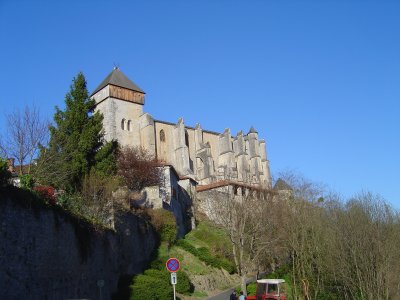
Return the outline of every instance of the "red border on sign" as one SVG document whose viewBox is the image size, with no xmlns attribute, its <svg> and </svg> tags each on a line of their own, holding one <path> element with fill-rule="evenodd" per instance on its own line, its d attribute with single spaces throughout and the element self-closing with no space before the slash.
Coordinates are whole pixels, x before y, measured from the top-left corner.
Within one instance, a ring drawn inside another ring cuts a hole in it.
<svg viewBox="0 0 400 300">
<path fill-rule="evenodd" d="M 178 259 L 176 258 L 169 258 L 166 263 L 166 267 L 169 272 L 174 273 L 172 272 L 177 272 L 180 268 L 180 263 Z M 176 261 L 177 265 L 177 268 L 176 269 L 172 269 L 169 267 L 169 263 L 172 261 Z"/>
</svg>

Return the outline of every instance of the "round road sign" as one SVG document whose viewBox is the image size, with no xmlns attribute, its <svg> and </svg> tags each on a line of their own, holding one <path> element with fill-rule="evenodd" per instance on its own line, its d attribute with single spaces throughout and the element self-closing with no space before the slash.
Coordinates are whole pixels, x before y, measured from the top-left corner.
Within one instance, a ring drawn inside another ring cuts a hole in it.
<svg viewBox="0 0 400 300">
<path fill-rule="evenodd" d="M 170 272 L 174 272 L 178 271 L 180 267 L 180 263 L 178 259 L 174 258 L 170 258 L 166 263 L 166 267 Z"/>
</svg>

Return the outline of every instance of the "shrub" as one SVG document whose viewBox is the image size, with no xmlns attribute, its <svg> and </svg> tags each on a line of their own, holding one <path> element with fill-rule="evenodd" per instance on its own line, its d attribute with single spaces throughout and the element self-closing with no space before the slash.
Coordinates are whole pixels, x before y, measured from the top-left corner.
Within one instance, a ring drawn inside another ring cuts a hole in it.
<svg viewBox="0 0 400 300">
<path fill-rule="evenodd" d="M 143 275 L 139 275 L 134 278 L 133 283 L 131 287 L 132 292 L 131 296 L 131 300 L 142 299 L 171 299 L 173 291 L 172 287 L 170 283 L 170 274 L 165 268 L 161 270 L 159 269 L 150 269 L 145 271 Z M 177 279 L 176 292 L 183 294 L 189 294 L 193 290 L 192 285 L 189 278 L 185 272 L 179 271 L 177 273 Z"/>
<path fill-rule="evenodd" d="M 0 187 L 3 187 L 8 185 L 11 177 L 11 173 L 9 172 L 8 167 L 7 161 L 0 157 Z"/>
<path fill-rule="evenodd" d="M 246 288 L 247 292 L 247 295 L 254 295 L 256 294 L 256 290 L 257 284 L 256 282 L 251 282 L 253 283 L 249 283 Z"/>
<path fill-rule="evenodd" d="M 132 300 L 153 299 L 157 300 L 158 299 L 169 299 L 173 298 L 173 291 L 168 281 L 162 278 L 159 278 L 148 275 L 139 275 L 134 278 L 133 284 L 131 287 L 131 295 L 130 299 Z"/>
<path fill-rule="evenodd" d="M 185 272 L 181 271 L 178 271 L 177 274 L 177 280 L 176 291 L 179 293 L 184 294 L 188 294 L 192 292 L 193 292 L 194 288 L 188 276 Z"/>
<path fill-rule="evenodd" d="M 172 212 L 162 209 L 155 209 L 153 210 L 149 210 L 148 215 L 149 213 L 151 223 L 159 234 L 161 241 L 169 243 L 168 244 L 169 247 L 176 241 L 177 230 L 175 218 Z"/>
<path fill-rule="evenodd" d="M 37 186 L 33 188 L 39 196 L 41 198 L 50 204 L 55 205 L 56 203 L 56 199 L 54 193 L 55 192 L 53 187 L 49 186 Z"/>
<path fill-rule="evenodd" d="M 193 246 L 186 241 L 182 239 L 176 242 L 176 245 L 191 253 L 202 261 L 206 263 L 206 264 L 216 268 L 222 268 L 229 272 L 231 274 L 235 272 L 235 268 L 233 264 L 231 262 L 224 258 L 212 256 L 207 248 L 203 247 L 197 248 Z"/>
<path fill-rule="evenodd" d="M 157 167 L 159 164 L 149 152 L 142 148 L 138 147 L 124 147 L 120 152 L 118 156 L 117 163 L 117 174 L 123 178 L 125 184 L 130 190 L 137 191 L 141 191 L 144 187 L 154 185 L 158 185 L 160 181 L 161 175 L 161 169 Z"/>
<path fill-rule="evenodd" d="M 231 243 L 225 231 L 220 228 L 215 227 L 215 225 L 208 221 L 203 221 L 199 223 L 196 229 L 189 234 L 196 239 L 201 241 L 207 245 L 211 254 L 214 256 L 227 258 L 228 259 L 233 258 L 232 253 L 231 247 Z"/>
<path fill-rule="evenodd" d="M 23 188 L 30 190 L 32 190 L 34 185 L 34 178 L 29 174 L 24 174 L 26 175 L 21 175 L 19 176 L 20 182 L 20 187 Z"/>
<path fill-rule="evenodd" d="M 118 178 L 114 176 L 105 177 L 93 171 L 91 171 L 84 179 L 82 182 L 82 188 L 79 194 L 78 200 L 81 199 L 80 213 L 89 219 L 107 226 L 112 224 L 112 220 L 118 216 L 120 212 L 130 210 L 125 199 L 117 199 L 113 197 L 113 193 L 118 187 Z"/>
</svg>

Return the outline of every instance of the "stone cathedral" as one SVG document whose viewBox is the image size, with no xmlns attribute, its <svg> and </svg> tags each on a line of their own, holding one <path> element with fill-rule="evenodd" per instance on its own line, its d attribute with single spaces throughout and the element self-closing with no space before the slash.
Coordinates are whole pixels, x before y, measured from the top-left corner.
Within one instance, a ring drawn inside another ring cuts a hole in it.
<svg viewBox="0 0 400 300">
<path fill-rule="evenodd" d="M 226 186 L 233 186 L 235 190 L 254 187 L 260 189 L 271 189 L 271 178 L 265 140 L 259 139 L 257 131 L 253 127 L 246 133 L 240 131 L 233 137 L 229 129 L 225 129 L 222 133 L 205 130 L 198 124 L 194 127 L 186 126 L 182 117 L 175 123 L 155 119 L 143 109 L 145 102 L 145 92 L 122 73 L 119 68 L 114 68 L 112 71 L 94 91 L 91 96 L 96 102 L 96 110 L 100 111 L 104 117 L 103 123 L 106 140 L 118 140 L 121 146 L 137 146 L 142 147 L 148 151 L 164 164 L 166 181 L 164 185 L 164 191 L 147 191 L 147 202 L 153 200 L 153 206 L 173 205 L 174 197 L 178 198 L 180 194 L 174 186 L 181 189 L 187 194 L 199 193 Z M 155 199 L 161 199 L 159 205 Z"/>
<path fill-rule="evenodd" d="M 271 186 L 269 163 L 267 157 L 265 140 L 259 139 L 257 131 L 252 127 L 246 135 L 241 131 L 233 136 L 228 128 L 222 133 L 205 130 L 198 124 L 194 127 L 186 126 L 182 118 L 175 124 L 166 121 L 156 120 L 148 113 L 144 112 L 145 92 L 123 74 L 119 69 L 115 68 L 94 91 L 91 96 L 96 100 L 97 108 L 104 116 L 104 127 L 106 140 L 117 139 L 122 146 L 141 146 L 154 155 L 159 160 L 173 166 L 180 177 L 190 177 L 200 185 L 208 185 L 221 180 L 229 180 L 267 188 Z"/>
</svg>

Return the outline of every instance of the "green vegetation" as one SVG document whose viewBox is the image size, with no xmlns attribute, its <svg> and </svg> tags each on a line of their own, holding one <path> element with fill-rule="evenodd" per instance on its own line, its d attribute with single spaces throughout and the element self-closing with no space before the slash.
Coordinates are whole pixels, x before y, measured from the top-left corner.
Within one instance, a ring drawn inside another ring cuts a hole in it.
<svg viewBox="0 0 400 300">
<path fill-rule="evenodd" d="M 95 101 L 90 99 L 84 75 L 80 72 L 73 80 L 70 90 L 65 97 L 65 109 L 61 110 L 57 106 L 54 116 L 54 125 L 50 127 L 50 137 L 49 144 L 41 147 L 39 156 L 32 173 L 33 177 L 26 175 L 21 175 L 21 186 L 30 189 L 34 189 L 53 204 L 57 204 L 77 217 L 88 221 L 97 226 L 109 226 L 109 220 L 114 219 L 119 210 L 126 209 L 127 203 L 117 203 L 112 198 L 112 194 L 120 185 L 120 180 L 116 175 L 117 170 L 116 161 L 118 150 L 118 145 L 117 141 L 105 142 L 103 138 L 103 116 L 99 113 L 94 111 Z M 61 190 L 61 194 L 54 195 L 55 189 Z M 39 186 L 33 187 L 34 180 Z M 48 193 L 52 189 L 52 196 Z"/>
<path fill-rule="evenodd" d="M 223 230 L 217 227 L 207 220 L 202 220 L 198 225 L 196 229 L 187 234 L 184 239 L 177 241 L 176 245 L 195 256 L 201 261 L 214 268 L 222 268 L 231 274 L 236 271 L 232 260 L 232 254 L 230 250 L 230 243 L 226 234 Z"/>
<path fill-rule="evenodd" d="M 175 241 L 177 233 L 176 221 L 174 215 L 169 211 L 162 209 L 155 209 L 153 210 L 148 210 L 147 212 L 150 217 L 150 221 L 156 231 L 159 235 L 161 241 L 166 243 L 169 249 Z"/>
<path fill-rule="evenodd" d="M 132 293 L 130 298 L 131 300 L 152 299 L 169 299 L 173 298 L 173 293 L 172 289 L 169 285 L 169 281 L 165 279 L 146 275 L 147 270 L 144 275 L 139 275 L 135 278 L 131 287 L 132 289 Z"/>
<path fill-rule="evenodd" d="M 8 167 L 7 162 L 6 160 L 0 157 L 0 188 L 8 185 L 11 177 L 11 173 L 8 171 Z"/>
<path fill-rule="evenodd" d="M 289 299 L 392 299 L 399 298 L 400 251 L 400 215 L 378 196 L 363 192 L 346 203 L 333 194 L 324 195 L 322 187 L 293 176 L 287 178 L 290 188 L 285 195 L 275 191 L 264 193 L 250 193 L 244 201 L 235 201 L 229 196 L 212 200 L 220 228 L 203 219 L 196 229 L 186 235 L 184 239 L 176 241 L 177 230 L 173 213 L 162 209 L 145 210 L 143 215 L 157 231 L 161 244 L 156 257 L 144 273 L 128 280 L 124 287 L 131 285 L 131 299 L 164 299 L 171 298 L 170 276 L 164 265 L 169 257 L 177 257 L 182 263 L 182 268 L 178 273 L 177 292 L 183 295 L 205 295 L 203 291 L 194 291 L 188 275 L 208 275 L 214 268 L 223 269 L 232 274 L 236 272 L 240 275 L 242 282 L 241 288 L 245 289 L 246 277 L 257 270 L 266 270 L 273 266 L 283 266 L 267 277 L 286 279 L 285 291 Z M 84 76 L 79 72 L 65 98 L 65 110 L 56 109 L 54 117 L 55 125 L 50 127 L 50 143 L 41 148 L 40 155 L 31 175 L 20 174 L 21 189 L 9 186 L 11 174 L 8 170 L 7 161 L 0 157 L 0 193 L 5 193 L 18 204 L 31 208 L 36 212 L 50 207 L 59 211 L 74 224 L 83 260 L 89 255 L 89 244 L 92 229 L 109 226 L 110 220 L 115 220 L 121 210 L 130 210 L 134 205 L 134 200 L 129 191 L 139 191 L 145 186 L 158 183 L 160 174 L 154 171 L 157 162 L 140 148 L 127 148 L 119 149 L 116 141 L 107 143 L 103 140 L 102 115 L 94 112 L 94 101 L 89 98 Z M 118 201 L 111 195 L 124 184 L 129 190 Z M 255 283 L 247 286 L 248 294 L 255 294 Z"/>
<path fill-rule="evenodd" d="M 21 189 L 22 188 L 26 188 L 24 189 L 32 190 L 34 186 L 34 179 L 32 175 L 30 174 L 27 174 L 19 176 Z"/>
<path fill-rule="evenodd" d="M 142 274 L 134 277 L 132 286 L 131 287 L 132 291 L 130 299 L 132 300 L 147 299 L 171 299 L 173 296 L 173 289 L 170 283 L 170 273 L 166 269 L 164 264 L 160 264 L 159 269 L 154 269 L 154 268 L 147 270 Z M 192 290 L 192 285 L 191 287 L 190 281 L 186 273 L 178 270 L 177 275 L 177 280 L 176 291 L 177 293 L 189 295 Z"/>
<path fill-rule="evenodd" d="M 228 260 L 229 252 L 221 251 L 225 244 L 230 244 L 223 232 L 208 221 L 200 222 L 197 228 L 186 235 L 184 239 L 177 240 L 171 244 L 170 234 L 166 235 L 162 233 L 167 227 L 169 232 L 173 231 L 171 228 L 173 218 L 168 221 L 168 217 L 173 217 L 171 213 L 164 210 L 155 210 L 149 212 L 151 218 L 150 221 L 157 230 L 162 240 L 156 257 L 152 262 L 149 269 L 144 272 L 144 274 L 134 277 L 131 287 L 132 290 L 131 299 L 139 299 L 138 297 L 149 299 L 169 299 L 172 288 L 170 284 L 170 276 L 166 268 L 165 264 L 169 257 L 175 257 L 179 259 L 181 263 L 181 269 L 177 272 L 178 278 L 177 291 L 181 296 L 188 295 L 192 297 L 203 298 L 207 296 L 207 291 L 195 290 L 190 282 L 188 275 L 206 275 L 212 273 L 215 268 L 223 268 L 231 273 L 235 272 L 232 262 Z M 226 254 L 228 257 L 222 257 L 221 253 Z M 228 288 L 230 286 L 224 286 L 220 289 Z M 147 288 L 152 285 L 152 289 Z"/>
<path fill-rule="evenodd" d="M 195 230 L 191 231 L 185 236 L 185 240 L 197 248 L 201 247 L 205 247 L 210 250 L 211 255 L 227 259 L 231 261 L 233 259 L 230 241 L 225 231 L 215 225 L 207 219 L 203 219 L 205 220 L 200 220 Z"/>
<path fill-rule="evenodd" d="M 65 97 L 65 110 L 60 110 L 57 106 L 54 118 L 55 126 L 50 126 L 50 139 L 48 147 L 42 147 L 35 172 L 41 184 L 46 184 L 72 192 L 76 192 L 81 190 L 84 178 L 93 170 L 104 176 L 113 174 L 116 169 L 114 155 L 117 147 L 117 143 L 105 143 L 103 139 L 102 123 L 103 117 L 99 112 L 94 113 L 94 109 L 95 101 L 89 98 L 84 74 L 80 73 L 74 78 L 69 92 Z"/>
<path fill-rule="evenodd" d="M 161 209 L 157 209 L 148 211 L 151 223 L 156 230 L 161 240 L 161 244 L 159 248 L 157 257 L 151 262 L 150 267 L 143 274 L 135 276 L 132 282 L 130 300 L 143 299 L 169 299 L 173 297 L 173 291 L 172 286 L 170 283 L 170 274 L 166 268 L 165 264 L 170 254 L 171 247 L 176 237 L 177 230 L 174 216 L 171 212 Z M 177 273 L 177 282 L 176 289 L 177 293 L 189 295 L 193 291 L 193 287 L 186 272 L 179 270 Z"/>
<path fill-rule="evenodd" d="M 233 263 L 224 258 L 219 257 L 211 255 L 209 249 L 205 247 L 201 247 L 197 248 L 193 246 L 188 242 L 186 240 L 182 239 L 182 240 L 177 241 L 176 246 L 180 247 L 189 252 L 200 259 L 202 261 L 211 266 L 215 268 L 223 268 L 231 274 L 234 273 L 235 269 Z"/>
</svg>

